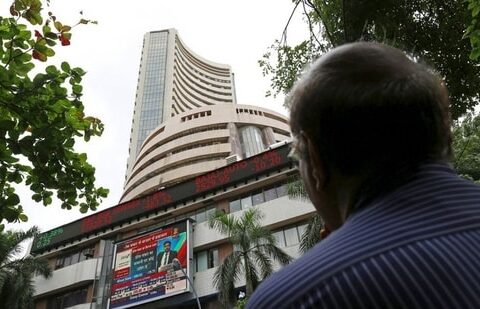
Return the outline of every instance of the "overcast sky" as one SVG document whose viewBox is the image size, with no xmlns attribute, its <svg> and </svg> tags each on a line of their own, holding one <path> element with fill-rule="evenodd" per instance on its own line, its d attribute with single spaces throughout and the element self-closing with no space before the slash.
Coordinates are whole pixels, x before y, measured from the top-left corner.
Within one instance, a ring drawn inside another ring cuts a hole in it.
<svg viewBox="0 0 480 309">
<path fill-rule="evenodd" d="M 122 192 L 128 149 L 128 143 L 143 37 L 145 32 L 176 27 L 184 43 L 197 54 L 212 61 L 231 65 L 235 78 L 238 103 L 263 106 L 287 114 L 282 107 L 282 98 L 264 98 L 269 86 L 269 80 L 263 76 L 257 62 L 274 40 L 280 38 L 293 8 L 291 0 L 202 0 L 139 0 L 135 1 L 93 0 L 51 0 L 53 12 L 62 23 L 73 25 L 80 19 L 79 11 L 83 11 L 83 18 L 98 20 L 98 25 L 81 25 L 73 29 L 72 44 L 66 47 L 57 47 L 55 61 L 67 61 L 73 66 L 79 66 L 88 72 L 83 81 L 84 90 L 83 100 L 87 114 L 101 119 L 106 126 L 102 137 L 92 139 L 88 144 L 78 145 L 77 149 L 88 154 L 89 162 L 96 167 L 97 184 L 111 189 L 109 196 L 102 204 L 99 210 L 116 205 Z M 21 190 L 21 199 L 29 219 L 29 223 L 9 225 L 9 228 L 22 229 L 37 225 L 44 231 L 65 224 L 83 216 L 76 210 L 62 210 L 58 203 L 45 207 L 32 201 L 28 190 Z M 302 37 L 307 29 L 301 22 L 301 16 L 298 11 L 289 32 L 289 40 L 297 40 Z M 8 15 L 8 6 L 3 3 L 0 8 L 2 17 Z"/>
</svg>

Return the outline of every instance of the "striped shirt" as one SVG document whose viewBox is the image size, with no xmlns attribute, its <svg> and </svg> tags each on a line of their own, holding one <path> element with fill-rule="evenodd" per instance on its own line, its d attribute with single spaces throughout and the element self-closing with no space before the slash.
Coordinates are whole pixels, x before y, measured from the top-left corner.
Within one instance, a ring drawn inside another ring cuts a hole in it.
<svg viewBox="0 0 480 309">
<path fill-rule="evenodd" d="M 249 299 L 247 308 L 480 308 L 480 187 L 460 178 L 451 168 L 444 164 L 427 164 L 422 166 L 413 180 L 385 197 L 372 203 L 349 217 L 345 224 L 296 261 L 266 279 Z"/>
</svg>

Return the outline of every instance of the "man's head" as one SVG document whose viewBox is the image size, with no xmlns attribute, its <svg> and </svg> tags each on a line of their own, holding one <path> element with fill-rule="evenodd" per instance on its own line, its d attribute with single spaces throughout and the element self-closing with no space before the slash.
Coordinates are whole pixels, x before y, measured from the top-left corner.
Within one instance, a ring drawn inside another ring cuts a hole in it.
<svg viewBox="0 0 480 309">
<path fill-rule="evenodd" d="M 169 241 L 165 241 L 163 247 L 164 245 L 164 252 L 169 252 L 171 248 L 171 242 Z"/>
<path fill-rule="evenodd" d="M 389 192 L 402 183 L 423 162 L 449 160 L 451 138 L 448 94 L 442 82 L 429 68 L 410 60 L 402 51 L 382 44 L 361 42 L 345 45 L 331 51 L 317 60 L 295 86 L 288 98 L 291 109 L 290 123 L 293 135 L 298 139 L 299 154 L 303 163 L 302 176 L 306 182 L 310 197 L 315 205 L 315 195 L 327 193 L 331 195 L 350 186 L 357 188 L 357 197 L 368 199 Z"/>
</svg>

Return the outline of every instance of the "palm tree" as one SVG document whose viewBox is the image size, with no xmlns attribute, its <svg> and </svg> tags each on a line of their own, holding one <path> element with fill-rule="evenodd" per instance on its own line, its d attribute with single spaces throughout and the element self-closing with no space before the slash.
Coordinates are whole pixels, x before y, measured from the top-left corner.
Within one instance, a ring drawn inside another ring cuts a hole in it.
<svg viewBox="0 0 480 309">
<path fill-rule="evenodd" d="M 318 213 L 311 217 L 304 232 L 301 237 L 299 248 L 302 253 L 304 253 L 313 247 L 319 242 L 321 241 L 322 230 L 326 229 L 325 228 L 324 221 Z M 305 188 L 303 181 L 299 174 L 291 178 L 288 183 L 288 197 L 298 199 L 309 201 L 309 198 Z"/>
<path fill-rule="evenodd" d="M 21 243 L 25 240 L 34 237 L 40 233 L 37 227 L 33 227 L 26 231 L 8 231 L 0 233 L 0 303 L 5 308 L 18 309 L 33 308 L 33 297 L 34 289 L 32 279 L 35 273 L 42 275 L 47 278 L 51 275 L 51 271 L 46 261 L 35 258 L 29 255 L 19 259 L 18 256 L 23 250 Z"/>
<path fill-rule="evenodd" d="M 244 212 L 242 216 L 238 218 L 222 213 L 216 213 L 209 221 L 210 228 L 214 228 L 222 234 L 227 235 L 234 248 L 232 253 L 228 255 L 216 271 L 214 275 L 213 282 L 214 286 L 219 290 L 219 299 L 225 305 L 230 304 L 234 299 L 234 285 L 242 273 L 245 277 L 246 287 L 246 299 L 250 296 L 260 281 L 264 279 L 273 272 L 273 261 L 277 261 L 284 265 L 288 264 L 292 259 L 289 255 L 276 246 L 276 240 L 270 231 L 261 226 L 262 213 L 257 208 L 250 208 Z"/>
</svg>

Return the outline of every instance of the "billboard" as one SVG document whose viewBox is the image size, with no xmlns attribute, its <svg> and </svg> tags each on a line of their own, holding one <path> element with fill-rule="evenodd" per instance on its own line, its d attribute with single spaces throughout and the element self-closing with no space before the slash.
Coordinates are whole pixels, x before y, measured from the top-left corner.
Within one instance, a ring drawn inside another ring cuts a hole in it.
<svg viewBox="0 0 480 309">
<path fill-rule="evenodd" d="M 109 302 L 109 308 L 127 308 L 181 293 L 190 292 L 190 287 L 185 274 L 189 274 L 190 268 L 190 221 L 183 221 L 132 239 L 120 242 L 115 245 L 111 291 Z"/>
</svg>

